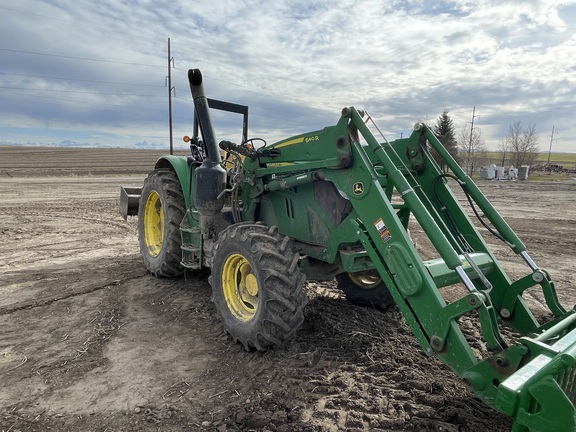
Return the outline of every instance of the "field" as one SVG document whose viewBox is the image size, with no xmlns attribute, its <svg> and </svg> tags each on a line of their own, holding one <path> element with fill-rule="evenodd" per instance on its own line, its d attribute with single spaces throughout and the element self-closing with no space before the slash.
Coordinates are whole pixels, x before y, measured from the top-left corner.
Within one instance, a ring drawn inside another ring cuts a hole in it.
<svg viewBox="0 0 576 432">
<path fill-rule="evenodd" d="M 542 152 L 537 155 L 534 165 L 530 171 L 530 180 L 539 180 L 547 176 L 552 176 L 559 180 L 572 175 L 568 173 L 560 174 L 556 172 L 551 173 L 547 168 L 549 162 L 555 172 L 554 166 L 561 166 L 565 170 L 576 170 L 576 153 L 551 153 L 549 157 L 548 152 Z M 482 161 L 482 164 L 487 165 L 493 163 L 499 166 L 502 162 L 501 159 L 502 157 L 500 153 L 496 152 L 487 152 L 486 159 Z M 507 159 L 506 165 L 510 165 L 510 160 Z"/>
<path fill-rule="evenodd" d="M 140 185 L 160 152 L 113 149 L 40 149 L 0 147 L 0 325 L 3 333 L 0 342 L 0 431 L 342 431 L 507 431 L 511 421 L 482 404 L 446 366 L 424 354 L 396 308 L 383 311 L 350 305 L 332 283 L 308 282 L 306 288 L 309 298 L 304 325 L 287 345 L 267 353 L 247 352 L 227 338 L 216 317 L 206 272 L 175 279 L 156 279 L 147 274 L 139 255 L 135 217 L 124 221 L 117 210 L 120 185 Z M 576 180 L 551 182 L 480 181 L 481 188 L 526 243 L 533 259 L 552 273 L 564 307 L 572 308 L 576 292 L 573 259 L 576 248 Z M 514 278 L 528 273 L 525 264 L 497 240 L 489 240 L 502 263 Z M 532 289 L 525 297 L 538 313 L 544 313 L 542 293 Z M 423 255 L 430 252 L 420 230 L 411 233 Z M 476 321 L 463 321 L 471 334 L 478 334 Z"/>
<path fill-rule="evenodd" d="M 570 165 L 576 165 L 576 153 L 550 153 L 550 164 L 557 164 L 561 165 L 565 164 Z M 536 161 L 539 163 L 548 163 L 548 153 L 539 153 Z"/>
<path fill-rule="evenodd" d="M 571 167 L 576 165 L 576 153 L 558 153 L 554 152 L 550 154 L 550 164 L 566 165 Z M 549 156 L 547 152 L 542 152 L 537 154 L 536 161 L 537 164 L 547 164 Z M 497 161 L 501 161 L 501 154 L 498 152 L 487 152 L 487 157 L 492 160 Z"/>
<path fill-rule="evenodd" d="M 95 148 L 33 147 L 0 146 L 0 176 L 5 177 L 44 176 L 48 177 L 61 176 L 108 176 L 141 174 L 149 171 L 159 156 L 168 154 L 168 150 L 164 151 L 158 150 L 139 150 L 120 148 Z M 188 154 L 189 151 L 175 151 L 174 154 Z"/>
</svg>

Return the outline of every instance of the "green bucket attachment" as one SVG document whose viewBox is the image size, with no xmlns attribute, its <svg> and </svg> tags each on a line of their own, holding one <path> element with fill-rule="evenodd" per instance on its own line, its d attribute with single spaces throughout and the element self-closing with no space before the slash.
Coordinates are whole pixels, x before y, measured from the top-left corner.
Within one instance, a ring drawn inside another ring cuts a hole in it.
<svg viewBox="0 0 576 432">
<path fill-rule="evenodd" d="M 572 432 L 576 430 L 576 314 L 572 310 L 562 319 L 535 337 L 525 337 L 518 339 L 531 359 L 498 386 L 494 405 L 496 409 L 514 418 L 513 432 Z"/>
</svg>

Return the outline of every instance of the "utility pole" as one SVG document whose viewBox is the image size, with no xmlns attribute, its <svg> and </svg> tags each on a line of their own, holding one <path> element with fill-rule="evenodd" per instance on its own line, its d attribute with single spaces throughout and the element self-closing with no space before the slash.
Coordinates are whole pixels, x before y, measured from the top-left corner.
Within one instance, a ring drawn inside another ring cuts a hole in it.
<svg viewBox="0 0 576 432">
<path fill-rule="evenodd" d="M 171 55 L 171 51 L 170 38 L 168 38 L 168 66 L 167 85 L 169 93 L 169 124 L 170 146 L 170 155 L 174 154 L 173 153 L 173 137 L 172 114 L 172 98 L 173 92 L 175 94 L 175 87 L 172 86 L 171 68 L 174 67 L 174 59 Z"/>
<path fill-rule="evenodd" d="M 468 150 L 467 155 L 467 171 L 470 176 L 473 174 L 473 167 L 471 167 L 471 160 L 473 145 L 473 139 L 474 121 L 476 117 L 479 117 L 479 115 L 475 115 L 475 107 L 474 105 L 473 110 L 471 124 L 469 142 Z"/>
<path fill-rule="evenodd" d="M 550 173 L 551 171 L 550 163 L 551 151 L 552 143 L 554 139 L 554 133 L 555 133 L 554 129 L 554 125 L 553 124 L 552 131 L 550 138 L 550 142 L 548 155 L 547 168 Z"/>
</svg>

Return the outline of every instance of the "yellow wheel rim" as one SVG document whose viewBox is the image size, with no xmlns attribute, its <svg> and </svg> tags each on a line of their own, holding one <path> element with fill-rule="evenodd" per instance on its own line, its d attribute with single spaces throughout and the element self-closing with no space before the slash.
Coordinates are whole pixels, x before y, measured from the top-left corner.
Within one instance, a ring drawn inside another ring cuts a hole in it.
<svg viewBox="0 0 576 432">
<path fill-rule="evenodd" d="M 151 257 L 155 257 L 159 255 L 162 249 L 164 233 L 164 214 L 160 197 L 156 191 L 152 191 L 147 198 L 143 217 L 144 233 L 144 238 L 146 246 Z"/>
<path fill-rule="evenodd" d="M 232 254 L 225 261 L 222 271 L 222 284 L 223 292 L 229 311 L 239 320 L 245 322 L 250 321 L 256 313 L 258 308 L 258 295 L 259 289 L 257 277 L 254 274 L 251 266 L 247 259 L 239 254 Z"/>
<path fill-rule="evenodd" d="M 347 273 L 351 281 L 360 288 L 365 289 L 370 289 L 374 288 L 380 284 L 382 280 L 378 273 L 372 269 L 368 271 L 361 272 L 355 273 Z"/>
</svg>

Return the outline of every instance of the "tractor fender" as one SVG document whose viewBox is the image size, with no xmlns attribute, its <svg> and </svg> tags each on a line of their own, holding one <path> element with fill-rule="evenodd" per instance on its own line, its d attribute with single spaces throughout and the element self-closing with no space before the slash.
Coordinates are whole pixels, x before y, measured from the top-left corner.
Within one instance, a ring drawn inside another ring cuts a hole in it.
<svg viewBox="0 0 576 432">
<path fill-rule="evenodd" d="M 191 188 L 191 166 L 189 165 L 188 158 L 184 156 L 178 156 L 169 155 L 163 156 L 156 162 L 155 168 L 172 168 L 176 173 L 181 186 L 184 197 L 186 208 L 190 208 L 191 202 L 190 204 L 191 196 L 190 192 Z"/>
</svg>

